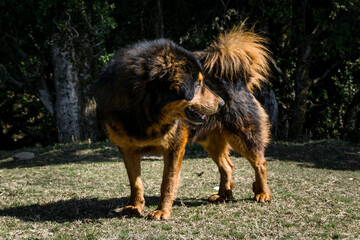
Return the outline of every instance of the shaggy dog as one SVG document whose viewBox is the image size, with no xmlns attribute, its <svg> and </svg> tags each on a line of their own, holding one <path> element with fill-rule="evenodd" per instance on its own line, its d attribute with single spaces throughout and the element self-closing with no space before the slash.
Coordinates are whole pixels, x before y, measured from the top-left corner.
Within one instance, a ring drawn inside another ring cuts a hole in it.
<svg viewBox="0 0 360 240">
<path fill-rule="evenodd" d="M 220 174 L 220 184 L 218 193 L 209 197 L 210 202 L 233 200 L 232 191 L 234 187 L 232 176 L 234 166 L 229 157 L 229 150 L 234 150 L 244 156 L 250 163 L 255 171 L 255 182 L 253 183 L 254 199 L 263 203 L 271 201 L 271 196 L 267 181 L 267 167 L 264 152 L 269 140 L 269 124 L 268 117 L 264 109 L 255 98 L 252 92 L 255 87 L 260 87 L 261 83 L 265 81 L 268 73 L 268 62 L 269 58 L 268 51 L 264 45 L 265 40 L 252 31 L 246 31 L 243 24 L 222 35 L 206 49 L 195 53 L 199 58 L 203 66 L 205 84 L 224 100 L 225 104 L 217 114 L 210 116 L 207 122 L 202 125 L 189 124 L 191 130 L 190 139 L 201 144 L 218 166 Z"/>
<path fill-rule="evenodd" d="M 179 173 L 186 144 L 188 140 L 189 129 L 187 123 L 195 125 L 203 123 L 223 105 L 224 101 L 205 86 L 201 66 L 197 58 L 190 52 L 165 39 L 141 42 L 130 46 L 120 51 L 105 68 L 100 75 L 97 85 L 97 95 L 98 113 L 100 121 L 103 126 L 110 141 L 117 146 L 123 157 L 131 187 L 131 193 L 128 205 L 122 209 L 125 214 L 141 215 L 145 202 L 143 194 L 143 187 L 140 170 L 140 159 L 142 154 L 155 154 L 162 153 L 164 158 L 163 180 L 161 186 L 161 195 L 157 210 L 150 212 L 148 218 L 158 220 L 170 218 L 173 203 L 178 183 Z"/>
</svg>

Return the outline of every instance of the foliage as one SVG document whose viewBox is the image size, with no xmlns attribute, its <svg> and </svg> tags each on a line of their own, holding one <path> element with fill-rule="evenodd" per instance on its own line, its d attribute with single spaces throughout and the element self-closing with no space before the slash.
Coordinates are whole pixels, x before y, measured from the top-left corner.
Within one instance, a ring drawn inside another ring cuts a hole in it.
<svg viewBox="0 0 360 240">
<path fill-rule="evenodd" d="M 309 116 L 307 129 L 312 129 L 313 138 L 342 138 L 342 133 L 346 119 L 345 118 L 346 113 L 355 95 L 360 89 L 360 79 L 359 81 L 360 73 L 360 59 L 353 62 L 349 61 L 344 63 L 330 79 L 323 81 L 314 87 L 310 95 L 309 106 Z M 315 126 L 311 126 L 312 123 Z"/>
<path fill-rule="evenodd" d="M 24 146 L 30 146 L 47 143 L 54 143 L 56 139 L 53 139 L 55 128 L 50 115 L 39 101 L 34 95 L 20 91 L 12 86 L 6 86 L 7 83 L 0 80 L 2 91 L 0 91 L 0 124 L 2 128 L 2 132 L 0 132 L 2 143 L 2 147 L 5 149 L 20 148 Z"/>
<path fill-rule="evenodd" d="M 294 109 L 296 109 L 296 98 L 297 74 L 300 64 L 299 60 L 305 44 L 310 43 L 312 54 L 308 61 L 310 85 L 306 97 L 306 117 L 302 133 L 304 138 L 344 138 L 344 126 L 349 110 L 349 104 L 353 102 L 355 94 L 359 91 L 359 46 L 360 0 L 311 1 L 267 0 L 229 1 L 211 0 L 187 1 L 137 0 L 129 1 L 97 0 L 87 1 L 81 0 L 69 1 L 51 0 L 27 1 L 0 0 L 0 81 L 1 86 L 0 107 L 2 133 L 0 140 L 13 141 L 15 135 L 19 135 L 28 142 L 47 144 L 53 143 L 56 139 L 57 130 L 55 119 L 48 106 L 41 106 L 42 100 L 38 90 L 46 85 L 54 102 L 55 98 L 51 44 L 51 36 L 54 32 L 71 31 L 91 40 L 95 60 L 100 67 L 107 62 L 116 50 L 128 44 L 144 39 L 151 39 L 155 37 L 155 27 L 157 15 L 156 6 L 157 1 L 163 2 L 164 35 L 190 50 L 200 50 L 205 48 L 219 33 L 246 19 L 249 27 L 255 25 L 254 29 L 270 39 L 268 46 L 272 52 L 275 64 L 270 81 L 279 104 L 278 138 L 283 139 L 288 137 L 287 133 L 294 119 Z M 64 24 L 71 18 L 71 29 Z M 24 96 L 31 100 L 24 104 Z M 16 114 L 9 109 L 20 109 Z M 38 120 L 30 124 L 29 120 L 34 118 Z M 11 124 L 21 119 L 21 124 Z M 359 133 L 360 123 L 356 125 Z M 25 106 L 32 111 L 25 111 Z M 21 118 L 14 118 L 20 114 Z"/>
<path fill-rule="evenodd" d="M 106 35 L 116 26 L 116 22 L 109 16 L 115 6 L 105 1 L 56 1 L 43 0 L 39 1 L 25 1 L 21 2 L 11 1 L 0 1 L 1 16 L 0 29 L 2 33 L 0 41 L 1 47 L 0 83 L 4 93 L 0 95 L 0 113 L 2 117 L 0 122 L 2 130 L 0 135 L 2 141 L 6 140 L 7 145 L 2 145 L 2 148 L 17 147 L 38 144 L 51 144 L 57 141 L 57 129 L 54 114 L 55 97 L 54 78 L 54 67 L 52 56 L 52 34 L 59 31 L 62 36 L 69 36 L 75 38 L 80 36 L 84 40 L 90 39 L 94 53 L 100 56 L 104 51 L 102 46 Z M 48 92 L 48 99 L 42 99 L 42 92 Z M 24 98 L 28 99 L 24 104 Z M 23 139 L 19 143 L 18 139 Z M 66 24 L 74 24 L 70 26 Z"/>
</svg>

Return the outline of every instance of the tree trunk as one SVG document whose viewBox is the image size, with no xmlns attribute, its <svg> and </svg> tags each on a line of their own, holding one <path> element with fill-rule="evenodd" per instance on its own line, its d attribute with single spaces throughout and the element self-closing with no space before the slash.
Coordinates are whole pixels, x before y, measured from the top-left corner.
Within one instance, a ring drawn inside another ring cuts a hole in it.
<svg viewBox="0 0 360 240">
<path fill-rule="evenodd" d="M 66 143 L 90 139 L 94 141 L 98 139 L 99 133 L 96 118 L 96 106 L 94 98 L 94 82 L 93 72 L 94 64 L 93 64 L 91 47 L 86 34 L 82 34 L 81 38 L 72 36 L 70 37 L 63 33 L 54 33 L 52 36 L 52 45 L 53 57 L 55 90 L 56 94 L 55 111 L 56 122 L 58 133 L 58 138 L 59 142 Z"/>
<path fill-rule="evenodd" d="M 346 140 L 347 139 L 354 141 L 359 141 L 360 133 L 360 126 L 358 122 L 359 118 L 360 106 L 360 91 L 358 91 L 353 98 L 353 99 L 346 112 L 345 117 L 345 123 L 344 127 L 343 136 Z"/>
<path fill-rule="evenodd" d="M 155 34 L 156 38 L 162 38 L 164 37 L 164 33 L 163 16 L 163 0 L 156 0 L 155 13 Z"/>
<path fill-rule="evenodd" d="M 63 41 L 62 36 L 58 33 L 54 33 L 52 37 L 53 65 L 54 63 L 54 76 L 56 97 L 55 108 L 56 123 L 58 132 L 58 140 L 62 143 L 68 143 L 74 141 L 79 141 L 81 138 L 79 117 L 80 113 L 78 93 L 79 87 L 79 77 L 74 64 L 73 60 L 75 56 L 75 49 L 70 42 Z"/>
<path fill-rule="evenodd" d="M 295 97 L 293 117 L 291 126 L 290 131 L 290 138 L 296 139 L 300 137 L 303 132 L 303 126 L 305 122 L 306 118 L 307 104 L 307 100 L 309 89 L 311 85 L 311 81 L 309 77 L 309 72 L 310 64 L 312 56 L 312 50 L 311 41 L 308 41 L 304 46 L 300 48 L 300 54 L 299 59 L 297 65 L 295 81 Z"/>
</svg>

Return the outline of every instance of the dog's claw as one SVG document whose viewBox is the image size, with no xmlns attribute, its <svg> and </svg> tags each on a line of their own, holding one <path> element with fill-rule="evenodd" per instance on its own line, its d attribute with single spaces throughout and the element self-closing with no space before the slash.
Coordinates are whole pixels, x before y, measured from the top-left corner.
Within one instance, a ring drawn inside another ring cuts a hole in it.
<svg viewBox="0 0 360 240">
<path fill-rule="evenodd" d="M 152 220 L 156 220 L 160 221 L 161 220 L 165 220 L 170 219 L 170 213 L 165 211 L 160 210 L 156 210 L 151 212 L 150 212 L 147 217 L 148 219 Z"/>
<path fill-rule="evenodd" d="M 253 191 L 255 194 L 254 201 L 262 203 L 271 202 L 271 195 L 269 190 L 263 189 L 259 186 L 261 185 L 256 182 L 254 182 L 253 185 Z"/>
<path fill-rule="evenodd" d="M 269 193 L 261 192 L 263 193 L 256 194 L 255 198 L 254 199 L 258 202 L 262 203 L 271 202 L 271 197 Z"/>
</svg>

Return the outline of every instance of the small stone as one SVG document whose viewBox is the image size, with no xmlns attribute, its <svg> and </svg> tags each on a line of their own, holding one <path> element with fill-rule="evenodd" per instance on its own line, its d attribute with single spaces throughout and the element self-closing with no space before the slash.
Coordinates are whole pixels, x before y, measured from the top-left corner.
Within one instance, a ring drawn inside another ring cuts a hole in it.
<svg viewBox="0 0 360 240">
<path fill-rule="evenodd" d="M 12 156 L 15 161 L 21 161 L 30 160 L 34 158 L 35 157 L 34 153 L 30 152 L 19 152 L 21 153 L 17 153 Z"/>
</svg>

